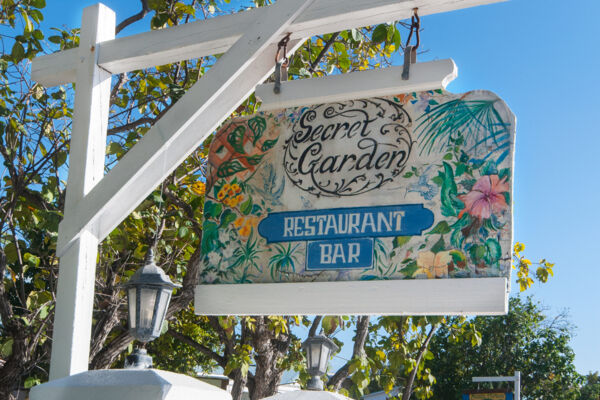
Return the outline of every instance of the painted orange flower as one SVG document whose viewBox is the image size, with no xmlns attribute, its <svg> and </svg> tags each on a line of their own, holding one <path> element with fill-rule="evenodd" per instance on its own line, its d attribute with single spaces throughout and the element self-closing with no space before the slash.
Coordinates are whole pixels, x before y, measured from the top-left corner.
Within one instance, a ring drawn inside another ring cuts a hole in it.
<svg viewBox="0 0 600 400">
<path fill-rule="evenodd" d="M 234 226 L 237 228 L 239 228 L 243 225 L 244 219 L 243 217 L 238 217 L 234 222 Z"/>
<path fill-rule="evenodd" d="M 469 193 L 458 196 L 460 200 L 464 202 L 465 208 L 459 213 L 459 219 L 466 212 L 472 216 L 482 219 L 490 218 L 493 213 L 498 213 L 505 209 L 507 205 L 504 193 L 509 191 L 509 185 L 505 178 L 501 179 L 496 175 L 487 175 L 479 178 Z"/>
</svg>

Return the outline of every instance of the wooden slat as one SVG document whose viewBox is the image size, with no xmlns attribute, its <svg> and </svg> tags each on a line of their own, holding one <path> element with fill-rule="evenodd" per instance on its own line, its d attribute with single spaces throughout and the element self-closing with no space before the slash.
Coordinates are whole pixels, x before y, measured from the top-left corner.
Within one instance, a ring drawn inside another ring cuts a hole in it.
<svg viewBox="0 0 600 400">
<path fill-rule="evenodd" d="M 197 285 L 195 292 L 195 313 L 202 315 L 368 315 L 504 315 L 508 309 L 508 291 L 506 278 L 467 278 L 461 279 L 384 280 L 374 281 L 318 282 L 293 283 Z"/>
<path fill-rule="evenodd" d="M 316 78 L 290 81 L 281 83 L 281 91 L 276 95 L 273 90 L 274 83 L 258 85 L 255 92 L 257 98 L 262 101 L 260 109 L 263 111 L 305 105 L 326 103 L 380 96 L 386 96 L 416 91 L 420 91 L 444 88 L 457 77 L 457 68 L 452 59 L 427 62 L 413 64 L 410 69 L 410 80 L 401 80 L 403 67 L 391 67 Z"/>
<path fill-rule="evenodd" d="M 106 42 L 100 46 L 99 57 L 99 66 L 113 73 L 120 73 L 224 52 L 243 35 L 245 31 L 257 22 L 263 20 L 268 7 L 264 7 L 226 16 L 222 16 L 178 26 L 139 34 Z M 421 16 L 503 1 L 506 0 L 315 0 L 314 4 L 293 22 L 286 31 L 292 33 L 292 39 L 303 39 L 307 37 L 397 20 L 409 18 L 414 7 L 418 7 Z M 74 80 L 73 67 L 77 61 L 74 52 L 67 51 L 34 59 L 31 78 L 47 87 L 70 82 Z"/>
</svg>

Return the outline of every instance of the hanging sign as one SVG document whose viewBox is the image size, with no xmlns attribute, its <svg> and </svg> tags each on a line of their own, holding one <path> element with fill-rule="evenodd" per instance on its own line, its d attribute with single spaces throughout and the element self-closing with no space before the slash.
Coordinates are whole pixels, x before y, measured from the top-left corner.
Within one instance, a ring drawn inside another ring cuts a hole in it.
<svg viewBox="0 0 600 400">
<path fill-rule="evenodd" d="M 201 284 L 430 279 L 509 277 L 512 234 L 512 174 L 515 118 L 504 102 L 489 91 L 475 91 L 456 95 L 440 89 L 385 97 L 363 99 L 270 111 L 232 120 L 215 135 L 209 150 L 202 245 L 203 257 L 200 278 Z"/>
</svg>

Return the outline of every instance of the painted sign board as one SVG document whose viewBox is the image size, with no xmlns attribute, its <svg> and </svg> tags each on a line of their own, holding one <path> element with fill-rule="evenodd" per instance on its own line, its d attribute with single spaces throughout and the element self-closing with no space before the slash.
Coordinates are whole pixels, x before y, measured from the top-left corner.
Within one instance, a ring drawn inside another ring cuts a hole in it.
<svg viewBox="0 0 600 400">
<path fill-rule="evenodd" d="M 230 121 L 215 135 L 209 151 L 203 226 L 201 284 L 226 284 L 508 277 L 510 272 L 512 233 L 512 176 L 515 118 L 504 102 L 491 92 L 482 91 L 454 94 L 441 90 L 428 91 L 263 112 Z"/>
</svg>

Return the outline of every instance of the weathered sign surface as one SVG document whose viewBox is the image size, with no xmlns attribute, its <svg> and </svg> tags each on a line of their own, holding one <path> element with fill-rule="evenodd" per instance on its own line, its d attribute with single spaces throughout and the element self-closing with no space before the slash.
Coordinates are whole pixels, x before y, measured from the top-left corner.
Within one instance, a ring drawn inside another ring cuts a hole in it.
<svg viewBox="0 0 600 400">
<path fill-rule="evenodd" d="M 504 277 L 510 274 L 512 231 L 512 174 L 515 118 L 504 102 L 491 92 L 474 91 L 459 95 L 437 90 L 266 112 L 230 121 L 215 137 L 210 148 L 204 215 L 202 283 L 256 283 L 423 278 Z"/>
</svg>

